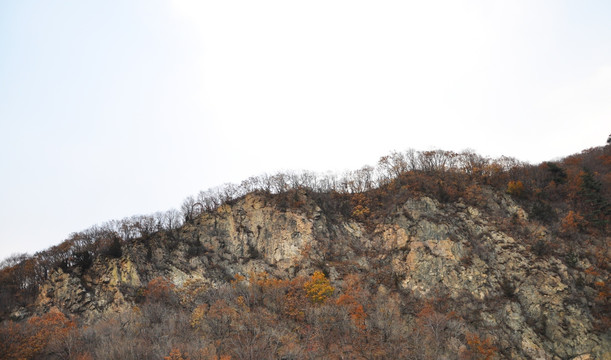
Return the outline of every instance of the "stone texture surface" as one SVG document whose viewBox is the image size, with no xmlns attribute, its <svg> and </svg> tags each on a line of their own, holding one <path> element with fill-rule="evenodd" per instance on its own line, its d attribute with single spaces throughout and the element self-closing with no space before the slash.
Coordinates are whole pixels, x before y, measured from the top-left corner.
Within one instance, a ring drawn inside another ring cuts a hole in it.
<svg viewBox="0 0 611 360">
<path fill-rule="evenodd" d="M 555 257 L 537 257 L 518 240 L 506 233 L 494 219 L 503 218 L 524 222 L 528 226 L 528 214 L 505 194 L 488 194 L 488 203 L 479 209 L 459 203 L 443 204 L 426 197 L 409 199 L 372 230 L 355 221 L 332 222 L 316 203 L 304 193 L 300 195 L 301 206 L 296 209 L 281 210 L 269 203 L 265 196 L 252 194 L 200 217 L 183 227 L 172 240 L 153 237 L 146 242 L 126 246 L 121 259 L 97 260 L 85 273 L 65 273 L 59 270 L 52 274 L 41 292 L 37 307 L 43 310 L 55 306 L 90 318 L 128 306 L 134 293 L 154 277 L 165 276 L 179 286 L 188 281 L 202 281 L 215 287 L 237 273 L 246 274 L 251 271 L 263 271 L 284 278 L 311 273 L 313 268 L 326 268 L 332 281 L 340 281 L 346 271 L 367 272 L 381 264 L 390 270 L 402 292 L 418 298 L 434 297 L 441 290 L 458 305 L 470 310 L 472 320 L 482 326 L 501 329 L 502 342 L 515 359 L 609 359 L 611 346 L 609 331 L 593 331 L 592 317 L 586 304 L 575 297 L 574 284 L 577 273 Z M 536 230 L 544 237 L 547 233 L 545 228 Z"/>
</svg>

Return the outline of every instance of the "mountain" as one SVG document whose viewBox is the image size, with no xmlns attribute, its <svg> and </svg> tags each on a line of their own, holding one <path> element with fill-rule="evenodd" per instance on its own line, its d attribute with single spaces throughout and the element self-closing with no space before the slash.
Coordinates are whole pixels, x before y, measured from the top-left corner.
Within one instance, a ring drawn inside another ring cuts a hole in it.
<svg viewBox="0 0 611 360">
<path fill-rule="evenodd" d="M 590 149 L 556 162 L 528 165 L 510 158 L 489 159 L 470 152 L 433 151 L 393 153 L 380 159 L 376 167 L 367 167 L 339 176 L 319 176 L 308 172 L 259 177 L 187 198 L 181 211 L 129 218 L 93 227 L 42 253 L 6 260 L 0 274 L 2 313 L 0 357 L 4 359 L 38 358 L 85 359 L 483 359 L 611 359 L 611 291 L 609 283 L 611 196 L 611 146 Z"/>
</svg>

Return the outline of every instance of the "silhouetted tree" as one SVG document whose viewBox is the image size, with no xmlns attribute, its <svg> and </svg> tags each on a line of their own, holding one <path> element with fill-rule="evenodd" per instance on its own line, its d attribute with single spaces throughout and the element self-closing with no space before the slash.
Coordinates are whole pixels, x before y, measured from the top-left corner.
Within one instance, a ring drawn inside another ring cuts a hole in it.
<svg viewBox="0 0 611 360">
<path fill-rule="evenodd" d="M 115 258 L 120 258 L 122 255 L 122 249 L 120 240 L 118 237 L 114 237 L 108 249 L 108 255 Z"/>
</svg>

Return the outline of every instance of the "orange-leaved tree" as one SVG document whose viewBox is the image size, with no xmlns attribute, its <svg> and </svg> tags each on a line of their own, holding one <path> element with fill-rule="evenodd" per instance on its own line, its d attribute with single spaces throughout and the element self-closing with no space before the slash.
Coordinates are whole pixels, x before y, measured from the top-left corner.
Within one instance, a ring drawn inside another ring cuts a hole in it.
<svg viewBox="0 0 611 360">
<path fill-rule="evenodd" d="M 510 181 L 508 184 L 507 189 L 507 193 L 514 196 L 519 197 L 523 195 L 524 191 L 524 187 L 523 183 L 519 180 L 515 181 Z"/>
<path fill-rule="evenodd" d="M 52 308 L 49 312 L 41 316 L 34 316 L 24 323 L 17 323 L 9 322 L 0 329 L 0 338 L 2 341 L 2 346 L 0 346 L 0 358 L 5 359 L 30 359 L 42 355 L 46 352 L 50 351 L 58 355 L 65 355 L 65 346 L 76 327 L 75 322 L 69 319 L 56 308 Z"/>
<path fill-rule="evenodd" d="M 583 229 L 585 222 L 584 218 L 577 212 L 570 210 L 567 216 L 562 219 L 561 224 L 561 228 L 564 233 L 572 234 L 579 230 Z"/>
<path fill-rule="evenodd" d="M 462 354 L 464 358 L 473 359 L 484 360 L 488 360 L 493 359 L 496 355 L 498 349 L 492 344 L 492 339 L 488 337 L 482 340 L 477 334 L 473 333 L 466 333 L 466 341 L 469 349 Z"/>
<path fill-rule="evenodd" d="M 346 308 L 355 327 L 360 331 L 364 331 L 366 326 L 365 321 L 367 315 L 359 298 L 363 297 L 363 291 L 359 284 L 360 280 L 356 275 L 347 275 L 345 279 L 346 286 L 343 294 L 336 300 L 336 304 Z"/>
<path fill-rule="evenodd" d="M 312 303 L 318 304 L 323 303 L 326 299 L 332 295 L 335 289 L 331 286 L 329 281 L 323 273 L 319 271 L 317 271 L 312 275 L 311 279 L 304 284 L 304 289 L 308 297 Z"/>
<path fill-rule="evenodd" d="M 147 301 L 152 302 L 170 303 L 174 302 L 178 300 L 175 291 L 175 285 L 171 281 L 164 277 L 156 277 L 149 282 L 144 292 L 144 295 Z"/>
</svg>

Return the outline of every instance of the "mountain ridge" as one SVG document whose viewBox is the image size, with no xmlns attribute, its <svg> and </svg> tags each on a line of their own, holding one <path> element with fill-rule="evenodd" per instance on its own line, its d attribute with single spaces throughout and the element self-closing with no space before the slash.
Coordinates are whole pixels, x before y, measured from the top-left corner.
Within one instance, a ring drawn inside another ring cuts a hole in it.
<svg viewBox="0 0 611 360">
<path fill-rule="evenodd" d="M 57 257 L 46 274 L 23 278 L 17 288 L 8 288 L 23 262 L 2 269 L 2 299 L 12 310 L 5 317 L 29 319 L 21 322 L 5 321 L 0 336 L 10 334 L 10 326 L 57 312 L 74 322 L 82 334 L 85 325 L 98 329 L 117 313 L 167 331 L 170 319 L 159 319 L 160 308 L 171 314 L 170 318 L 183 320 L 184 331 L 198 339 L 194 341 L 172 335 L 168 341 L 147 350 L 122 343 L 111 355 L 99 342 L 90 344 L 89 357 L 130 358 L 126 353 L 161 357 L 177 351 L 183 358 L 248 357 L 242 350 L 249 349 L 260 358 L 532 358 L 604 358 L 610 355 L 608 271 L 610 147 L 592 149 L 559 162 L 530 166 L 505 159 L 503 164 L 464 152 L 460 165 L 451 165 L 459 155 L 451 152 L 394 153 L 381 159 L 376 170 L 385 175 L 372 180 L 367 169 L 338 186 L 345 191 L 288 185 L 287 179 L 275 178 L 262 188 L 254 184 L 248 192 L 226 189 L 225 200 L 218 196 L 187 199 L 183 205 L 184 222 L 178 226 L 176 213 L 166 218 L 164 227 L 139 223 L 137 232 L 120 226 L 116 232 L 101 228 L 88 235 L 76 234 L 67 247 L 72 253 Z M 254 336 L 249 344 L 241 342 L 254 310 L 266 316 L 256 331 L 267 340 Z M 321 303 L 309 296 L 312 282 L 324 290 Z M 212 308 L 226 314 L 222 336 L 216 328 L 219 320 Z M 53 358 L 50 339 L 37 356 Z M 21 304 L 7 299 L 9 295 L 24 293 Z M 27 282 L 39 281 L 35 290 L 27 289 Z M 124 335 L 142 341 L 132 329 Z M 273 352 L 267 347 L 271 340 L 278 345 Z M 342 346 L 328 342 L 328 337 L 338 339 Z M 225 338 L 231 340 L 229 345 L 218 342 Z M 411 169 L 410 160 L 419 161 Z M 87 342 L 81 337 L 77 347 Z"/>
</svg>

